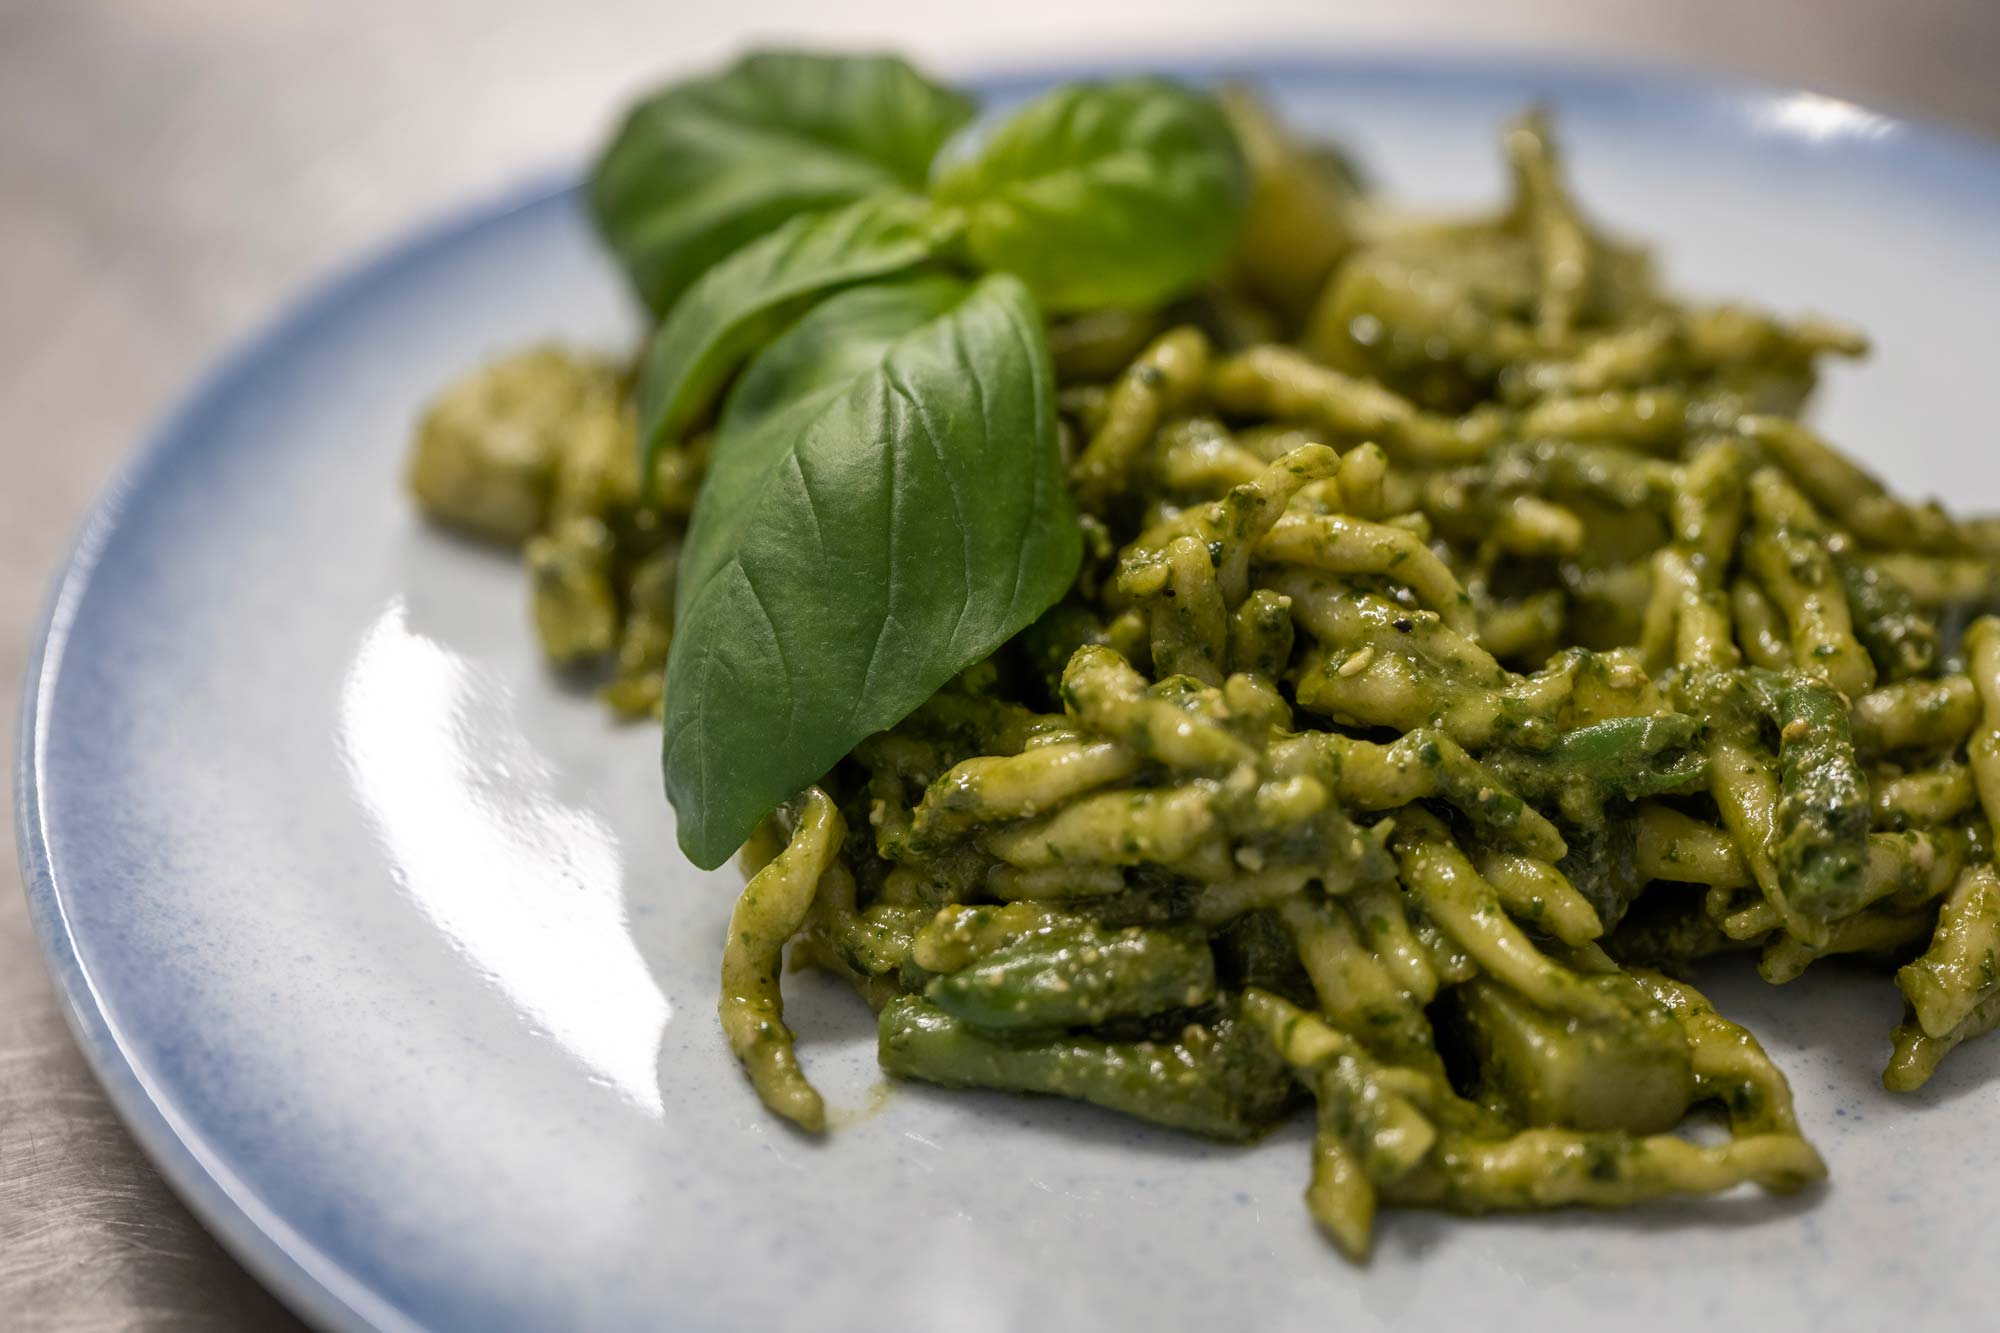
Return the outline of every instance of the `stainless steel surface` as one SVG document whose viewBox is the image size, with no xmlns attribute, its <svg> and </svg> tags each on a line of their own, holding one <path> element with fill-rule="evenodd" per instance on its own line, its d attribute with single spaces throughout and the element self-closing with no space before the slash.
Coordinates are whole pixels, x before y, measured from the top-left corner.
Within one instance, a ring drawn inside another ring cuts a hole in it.
<svg viewBox="0 0 2000 1333">
<path fill-rule="evenodd" d="M 645 0 L 558 6 L 523 0 L 123 0 L 0 0 L 0 695 L 11 708 L 43 590 L 84 509 L 143 429 L 197 370 L 315 275 L 420 218 L 586 149 L 622 96 L 663 70 L 708 61 L 749 39 L 806 35 L 898 45 L 957 71 L 1095 52 L 1451 44 L 1524 45 L 1709 63 L 2000 133 L 2000 6 L 1989 0 L 1793 0 L 1764 4 L 1642 0 L 1537 0 L 1509 7 L 1412 0 L 1333 5 L 1321 1 L 1019 0 L 1004 6 L 824 2 L 685 7 Z M 35 1330 L 284 1328 L 293 1322 L 172 1199 L 109 1110 L 69 1037 L 32 940 L 10 854 L 0 854 L 0 1327 Z"/>
</svg>

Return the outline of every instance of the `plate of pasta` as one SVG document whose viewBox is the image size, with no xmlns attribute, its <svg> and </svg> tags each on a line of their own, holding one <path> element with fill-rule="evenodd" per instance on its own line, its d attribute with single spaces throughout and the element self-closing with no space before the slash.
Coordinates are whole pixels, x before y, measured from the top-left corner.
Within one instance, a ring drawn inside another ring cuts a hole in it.
<svg viewBox="0 0 2000 1333">
<path fill-rule="evenodd" d="M 1492 58 L 1343 57 L 940 80 L 891 55 L 766 50 L 665 83 L 622 112 L 588 168 L 463 214 L 331 283 L 225 364 L 165 423 L 93 515 L 55 588 L 23 712 L 18 814 L 32 910 L 87 1055 L 143 1144 L 223 1240 L 307 1317 L 338 1328 L 1349 1327 L 1711 1325 L 1788 1329 L 1980 1317 L 2000 1027 L 2000 487 L 1976 394 L 1991 343 L 2000 152 L 1824 96 L 1658 72 Z"/>
</svg>

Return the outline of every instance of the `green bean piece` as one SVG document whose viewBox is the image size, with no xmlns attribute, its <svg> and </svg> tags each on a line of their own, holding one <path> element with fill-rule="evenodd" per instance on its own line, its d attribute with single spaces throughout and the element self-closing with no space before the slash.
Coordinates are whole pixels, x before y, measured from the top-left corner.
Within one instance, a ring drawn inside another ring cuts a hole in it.
<svg viewBox="0 0 2000 1333">
<path fill-rule="evenodd" d="M 620 620 L 613 580 L 614 542 L 602 520 L 584 515 L 566 520 L 550 532 L 530 538 L 524 551 L 531 578 L 533 620 L 543 651 L 552 662 L 566 666 L 588 662 L 612 653 L 619 644 Z"/>
<path fill-rule="evenodd" d="M 917 996 L 902 996 L 883 1008 L 878 1023 L 878 1060 L 889 1075 L 957 1088 L 982 1088 L 1046 1094 L 1077 1099 L 1158 1124 L 1228 1141 L 1246 1141 L 1264 1134 L 1284 1113 L 1293 1098 L 1293 1081 L 1261 1030 L 1226 1012 L 1212 1021 L 1186 1024 L 1176 1040 L 1117 1041 L 1078 1035 L 1031 1038 L 986 1035 Z"/>
<path fill-rule="evenodd" d="M 1772 849 L 1780 789 L 1776 774 L 1778 763 L 1761 741 L 1742 677 L 1734 673 L 1692 673 L 1677 682 L 1682 707 L 1708 718 L 1709 791 L 1725 827 L 1749 869 L 1754 884 L 1794 932 L 1807 939 L 1823 938 L 1824 924 L 1786 908 L 1787 887 L 1781 877 Z"/>
<path fill-rule="evenodd" d="M 1548 749 L 1538 752 L 1494 748 L 1485 754 L 1484 763 L 1513 790 L 1535 806 L 1555 805 L 1570 823 L 1589 829 L 1603 824 L 1605 800 L 1632 800 L 1702 789 L 1708 777 L 1708 757 L 1693 745 L 1699 728 L 1695 719 L 1681 713 L 1646 717 L 1615 718 L 1566 732 Z"/>
<path fill-rule="evenodd" d="M 1855 633 L 1876 664 L 1882 680 L 1893 681 L 1929 674 L 1938 654 L 1938 627 L 1920 611 L 1908 590 L 1877 569 L 1848 559 L 1836 562 L 1854 623 Z"/>
<path fill-rule="evenodd" d="M 1923 955 L 1899 970 L 1895 981 L 1909 1003 L 1915 1020 L 1929 1038 L 1941 1039 L 1968 1019 L 1981 1004 L 2000 993 L 2000 877 L 1989 864 L 1967 867 L 1939 910 L 1934 937 Z"/>
<path fill-rule="evenodd" d="M 1164 417 L 1192 399 L 1208 370 L 1210 351 L 1207 339 L 1196 329 L 1184 326 L 1159 335 L 1117 380 L 1106 402 L 1104 417 L 1070 471 L 1071 484 L 1084 504 L 1095 504 L 1122 487 Z"/>
<path fill-rule="evenodd" d="M 1681 681 L 1682 706 L 1709 713 L 1710 792 L 1762 892 L 1789 931 L 1810 945 L 1824 944 L 1828 923 L 1858 908 L 1864 902 L 1869 814 L 1865 781 L 1860 773 L 1843 700 L 1832 690 L 1800 675 L 1736 677 L 1713 673 Z M 1777 782 L 1772 779 L 1772 763 L 1744 710 L 1755 707 L 1767 710 L 1781 733 Z"/>
<path fill-rule="evenodd" d="M 1970 840 L 1958 830 L 1943 829 L 1932 832 L 1869 833 L 1867 840 L 1867 856 L 1859 902 L 1864 908 L 1882 902 L 1891 914 L 1910 913 L 1948 891 L 1970 855 Z M 1758 900 L 1729 912 L 1720 923 L 1733 937 L 1747 941 L 1778 929 L 1785 923 L 1777 908 L 1767 900 Z M 1842 923 L 1834 922 L 1826 939 L 1817 942 L 1799 941 L 1811 957 L 1830 949 Z M 1867 939 L 1866 928 L 1857 927 L 1846 952 L 1884 947 L 1859 941 Z"/>
<path fill-rule="evenodd" d="M 808 789 L 800 805 L 796 830 L 783 849 L 749 879 L 732 913 L 722 962 L 719 1013 L 725 1037 L 766 1107 L 809 1132 L 820 1132 L 825 1122 L 823 1101 L 807 1080 L 796 1058 L 793 1033 L 784 1025 L 779 975 L 783 946 L 804 925 L 816 888 L 844 838 L 844 822 L 831 800 L 817 787 Z"/>
<path fill-rule="evenodd" d="M 1681 1121 L 1696 1090 L 1687 1040 L 1680 1024 L 1630 977 L 1614 972 L 1579 979 L 1623 1013 L 1616 1019 L 1594 1022 L 1568 1019 L 1542 1011 L 1513 990 L 1486 977 L 1476 978 L 1452 991 L 1459 1028 L 1477 1061 L 1486 1100 L 1500 1104 L 1523 1124 L 1591 1130 L 1622 1129 L 1637 1133 L 1661 1132 Z"/>
<path fill-rule="evenodd" d="M 940 1009 L 982 1031 L 1001 1032 L 1087 1026 L 1205 1004 L 1216 994 L 1213 958 L 1204 933 L 1183 928 L 1127 928 L 1110 932 L 1090 922 L 1055 925 L 1002 946 L 966 968 L 930 981 L 924 996 Z"/>
<path fill-rule="evenodd" d="M 1863 901 L 1868 832 L 1871 822 L 1867 785 L 1858 765 L 1845 701 L 1829 687 L 1794 677 L 1777 690 L 1773 719 L 1781 731 L 1779 797 L 1774 813 L 1771 853 L 1784 889 L 1784 911 L 1829 923 L 1857 909 Z"/>
</svg>

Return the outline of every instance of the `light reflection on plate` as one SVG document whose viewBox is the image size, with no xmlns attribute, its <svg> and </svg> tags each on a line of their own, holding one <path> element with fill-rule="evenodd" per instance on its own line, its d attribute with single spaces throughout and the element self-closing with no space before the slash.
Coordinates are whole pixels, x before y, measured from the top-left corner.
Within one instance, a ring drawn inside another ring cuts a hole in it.
<svg viewBox="0 0 2000 1333">
<path fill-rule="evenodd" d="M 637 1106 L 658 1117 L 662 1104 L 654 1072 L 658 1043 L 672 1009 L 629 938 L 622 903 L 623 865 L 616 836 L 598 817 L 555 799 L 551 769 L 513 723 L 508 691 L 441 644 L 409 629 L 402 598 L 394 598 L 367 632 L 343 681 L 340 704 L 340 745 L 356 790 L 402 883 L 423 912 L 548 1035 Z"/>
<path fill-rule="evenodd" d="M 1896 131 L 1896 121 L 1845 101 L 1819 94 L 1802 92 L 1773 100 L 1761 116 L 1761 122 L 1771 130 L 1818 142 L 1846 138 L 1866 140 L 1880 138 Z"/>
</svg>

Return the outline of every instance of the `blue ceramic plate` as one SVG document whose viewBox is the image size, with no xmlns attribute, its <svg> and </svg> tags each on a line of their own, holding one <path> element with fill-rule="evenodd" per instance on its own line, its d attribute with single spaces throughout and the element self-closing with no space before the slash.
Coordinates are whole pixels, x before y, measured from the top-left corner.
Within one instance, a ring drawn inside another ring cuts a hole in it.
<svg viewBox="0 0 2000 1333">
<path fill-rule="evenodd" d="M 1246 1151 L 1203 1145 L 1065 1104 L 899 1088 L 877 1108 L 870 1018 L 849 996 L 805 977 L 793 989 L 808 1065 L 851 1123 L 817 1147 L 764 1115 L 729 1062 L 712 1014 L 718 944 L 736 883 L 678 860 L 649 727 L 619 728 L 538 664 L 513 563 L 422 529 L 398 489 L 412 416 L 444 381 L 494 352 L 549 337 L 622 348 L 637 324 L 565 178 L 431 230 L 319 292 L 233 358 L 161 427 L 93 515 L 54 591 L 24 704 L 18 816 L 33 915 L 85 1051 L 137 1136 L 233 1251 L 306 1315 L 334 1328 L 1261 1328 L 1576 1327 L 1980 1325 L 1989 1307 L 2000 1041 L 1956 1056 L 1922 1096 L 1892 1101 L 1876 1084 L 1898 1003 L 1891 987 L 1835 973 L 1772 991 L 1749 979 L 1716 984 L 1719 1004 L 1757 1029 L 1790 1075 L 1833 1182 L 1803 1197 L 1475 1222 L 1394 1214 L 1370 1269 L 1349 1268 L 1317 1238 L 1298 1199 L 1308 1169 L 1303 1128 Z M 1394 192 L 1423 206 L 1498 198 L 1497 125 L 1530 98 L 1555 104 L 1584 199 L 1608 224 L 1655 239 L 1684 288 L 1854 318 L 1880 340 L 1872 362 L 1834 372 L 1818 410 L 1834 437 L 1914 490 L 2000 503 L 1990 398 L 2000 275 L 2000 152 L 1817 96 L 1647 72 L 1488 60 L 1371 59 L 1219 63 L 1184 75 L 1256 74 L 1292 120 L 1352 143 Z M 1059 76 L 988 85 L 1001 104 Z"/>
</svg>

